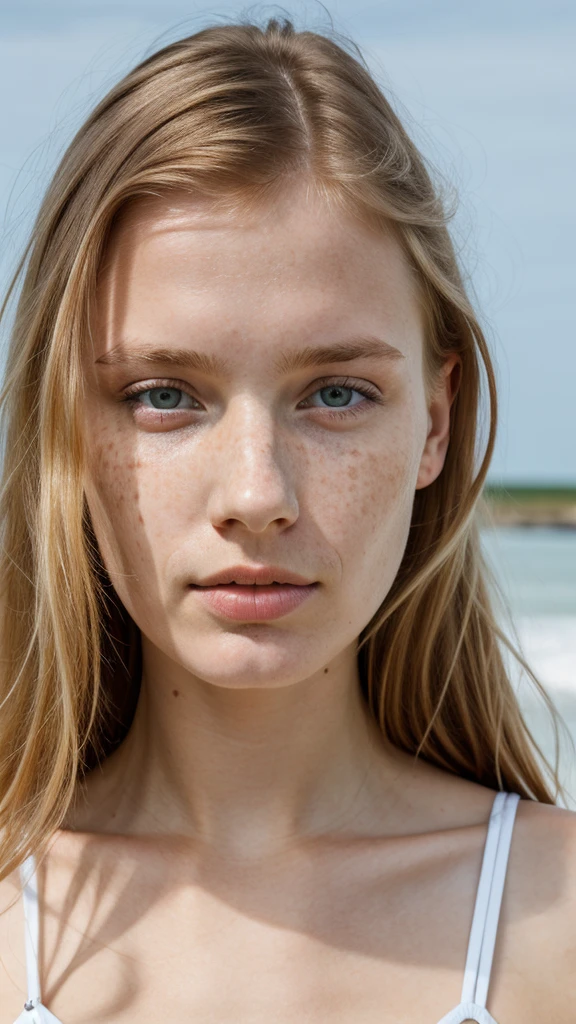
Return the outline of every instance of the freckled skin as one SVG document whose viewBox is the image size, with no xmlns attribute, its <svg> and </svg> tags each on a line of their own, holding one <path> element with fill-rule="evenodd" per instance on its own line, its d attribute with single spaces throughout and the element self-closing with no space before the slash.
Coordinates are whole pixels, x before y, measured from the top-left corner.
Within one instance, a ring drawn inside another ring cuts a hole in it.
<svg viewBox="0 0 576 1024">
<path fill-rule="evenodd" d="M 451 362 L 445 370 L 446 391 L 427 409 L 422 368 L 423 328 L 414 286 L 396 240 L 326 211 L 319 201 L 283 201 L 246 219 L 219 215 L 186 196 L 169 208 L 159 200 L 132 211 L 116 231 L 100 283 L 94 351 L 86 347 L 86 371 L 93 385 L 85 410 L 90 439 L 87 495 L 103 557 L 119 595 L 153 648 L 206 682 L 229 687 L 286 685 L 318 670 L 347 649 L 352 654 L 355 639 L 385 597 L 398 569 L 407 538 L 415 489 L 430 484 L 442 468 L 448 438 Z M 318 593 L 300 610 L 270 625 L 217 621 L 191 597 L 186 584 L 238 562 L 276 563 L 321 583 Z M 272 362 L 286 347 L 326 344 L 369 332 L 383 338 L 403 354 L 395 363 L 365 359 L 304 369 L 278 379 Z M 183 368 L 95 369 L 94 359 L 114 349 L 122 340 L 123 351 L 135 353 L 141 342 L 192 348 L 227 358 L 231 377 L 223 380 Z M 170 424 L 170 414 L 157 414 L 153 425 L 119 398 L 128 385 L 157 378 L 191 388 L 202 409 L 159 431 L 160 418 Z M 299 400 L 314 391 L 314 381 L 327 376 L 371 382 L 383 396 L 384 405 L 365 402 L 362 414 L 330 422 L 327 407 L 296 409 Z"/>
</svg>

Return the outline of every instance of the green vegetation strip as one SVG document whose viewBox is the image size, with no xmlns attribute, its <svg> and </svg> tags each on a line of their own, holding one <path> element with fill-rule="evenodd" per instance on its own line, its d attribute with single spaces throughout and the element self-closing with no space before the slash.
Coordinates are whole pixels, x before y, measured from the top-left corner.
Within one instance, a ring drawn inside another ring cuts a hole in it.
<svg viewBox="0 0 576 1024">
<path fill-rule="evenodd" d="M 552 487 L 487 485 L 484 489 L 484 496 L 490 503 L 507 504 L 541 504 L 545 505 L 552 504 L 576 504 L 576 487 Z"/>
</svg>

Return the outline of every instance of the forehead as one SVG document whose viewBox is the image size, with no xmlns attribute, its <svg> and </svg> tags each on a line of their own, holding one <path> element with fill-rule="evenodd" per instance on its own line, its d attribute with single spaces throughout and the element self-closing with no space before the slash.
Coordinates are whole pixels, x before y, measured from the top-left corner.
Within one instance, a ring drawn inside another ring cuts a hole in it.
<svg viewBox="0 0 576 1024">
<path fill-rule="evenodd" d="M 98 344 L 106 349 L 121 335 L 140 337 L 143 329 L 150 333 L 169 327 L 183 343 L 187 329 L 229 339 L 245 334 L 277 344 L 300 336 L 308 344 L 313 336 L 349 330 L 386 334 L 405 335 L 405 346 L 417 344 L 421 334 L 421 313 L 416 282 L 397 239 L 391 231 L 375 231 L 352 216 L 330 207 L 319 195 L 300 188 L 284 193 L 274 201 L 248 211 L 219 210 L 205 201 L 183 193 L 138 202 L 124 212 L 110 236 L 99 280 L 97 304 Z"/>
</svg>

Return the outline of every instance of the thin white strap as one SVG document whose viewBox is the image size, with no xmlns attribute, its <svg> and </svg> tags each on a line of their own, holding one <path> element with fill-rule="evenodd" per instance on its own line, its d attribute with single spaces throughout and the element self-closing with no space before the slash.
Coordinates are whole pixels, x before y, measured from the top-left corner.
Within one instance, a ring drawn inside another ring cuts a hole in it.
<svg viewBox="0 0 576 1024">
<path fill-rule="evenodd" d="M 509 793 L 502 809 L 500 835 L 488 910 L 486 920 L 485 932 L 479 968 L 479 974 L 475 998 L 478 1005 L 485 1006 L 486 1004 L 499 919 L 515 818 L 520 798 L 518 794 Z"/>
<path fill-rule="evenodd" d="M 23 887 L 23 904 L 25 924 L 25 939 L 27 986 L 28 1000 L 25 1008 L 35 1007 L 41 1000 L 38 957 L 39 941 L 39 916 L 36 865 L 34 856 L 30 855 L 20 866 L 20 876 Z"/>
<path fill-rule="evenodd" d="M 489 821 L 481 872 L 470 935 L 462 993 L 462 1003 L 473 1003 L 485 1009 L 499 918 L 515 816 L 520 797 L 516 794 L 500 792 L 495 796 Z"/>
</svg>

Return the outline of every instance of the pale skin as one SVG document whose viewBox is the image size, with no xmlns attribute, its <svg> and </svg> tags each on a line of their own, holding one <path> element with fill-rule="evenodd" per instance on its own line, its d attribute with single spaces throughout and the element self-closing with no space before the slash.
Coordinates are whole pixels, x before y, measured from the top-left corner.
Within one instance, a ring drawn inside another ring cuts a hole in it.
<svg viewBox="0 0 576 1024">
<path fill-rule="evenodd" d="M 432 391 L 423 372 L 424 329 L 417 291 L 397 241 L 327 209 L 314 194 L 298 187 L 270 206 L 247 215 L 219 214 L 184 194 L 134 207 L 112 238 L 100 285 L 92 341 L 86 345 L 87 496 L 100 549 L 116 591 L 143 632 L 143 687 L 133 726 L 121 748 L 88 778 L 84 795 L 56 835 L 39 873 L 45 950 L 41 966 L 44 1003 L 66 1024 L 189 1021 L 216 1024 L 433 1024 L 459 1001 L 465 953 L 493 791 L 428 766 L 384 744 L 359 695 L 355 640 L 387 594 L 402 559 L 415 491 L 432 483 L 443 469 L 459 370 L 457 356 L 448 358 Z M 489 1002 L 498 1024 L 563 1024 L 572 1017 L 576 992 L 576 827 L 573 813 L 523 802 L 518 810 Z M 189 587 L 211 573 L 236 565 L 278 565 L 318 584 L 307 602 L 274 622 L 232 621 L 211 612 Z M 26 998 L 21 901 L 0 918 L 0 1024 L 12 1024 Z M 18 880 L 10 878 L 1 886 L 3 906 L 13 897 Z M 180 404 L 158 410 L 156 387 Z M 123 401 L 133 384 L 142 388 L 139 397 Z"/>
</svg>

